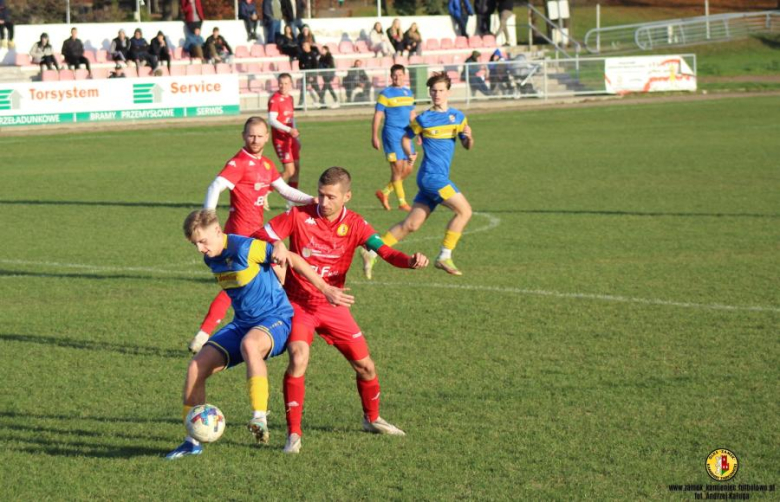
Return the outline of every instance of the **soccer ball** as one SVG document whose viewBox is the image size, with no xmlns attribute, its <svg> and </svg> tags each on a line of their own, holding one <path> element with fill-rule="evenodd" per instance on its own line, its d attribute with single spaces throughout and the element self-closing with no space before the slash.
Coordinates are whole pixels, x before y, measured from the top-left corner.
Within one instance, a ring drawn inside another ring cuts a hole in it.
<svg viewBox="0 0 780 502">
<path fill-rule="evenodd" d="M 193 407 L 188 414 L 185 420 L 185 424 L 188 434 L 193 438 L 200 442 L 209 443 L 217 441 L 223 433 L 226 425 L 225 417 L 221 411 L 215 406 L 208 404 L 204 404 Z"/>
</svg>

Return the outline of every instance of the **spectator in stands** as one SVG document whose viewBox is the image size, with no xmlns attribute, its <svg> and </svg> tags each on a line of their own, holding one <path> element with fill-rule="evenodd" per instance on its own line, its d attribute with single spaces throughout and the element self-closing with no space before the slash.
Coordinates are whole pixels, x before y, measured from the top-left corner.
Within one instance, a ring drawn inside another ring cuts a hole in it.
<svg viewBox="0 0 780 502">
<path fill-rule="evenodd" d="M 291 26 L 293 30 L 293 35 L 296 36 L 298 31 L 302 29 L 303 26 L 302 17 L 307 7 L 306 0 L 281 0 L 281 7 L 282 15 L 287 25 Z"/>
<path fill-rule="evenodd" d="M 404 34 L 403 44 L 404 46 L 404 50 L 408 51 L 408 55 L 417 54 L 417 55 L 421 54 L 422 46 L 422 40 L 421 35 L 418 30 L 416 23 L 412 23 L 410 27 Z"/>
<path fill-rule="evenodd" d="M 376 57 L 383 56 L 388 56 L 394 52 L 393 48 L 388 37 L 385 33 L 380 22 L 376 22 L 373 29 L 369 32 L 369 49 L 374 52 Z"/>
<path fill-rule="evenodd" d="M 315 38 L 312 31 L 308 25 L 302 25 L 300 32 L 298 35 L 298 45 L 301 46 L 305 43 L 308 43 L 313 46 L 316 42 Z"/>
<path fill-rule="evenodd" d="M 220 35 L 219 28 L 215 27 L 212 32 L 212 35 L 207 38 L 205 43 L 206 49 L 206 56 L 212 64 L 225 63 L 229 64 L 232 62 L 233 52 L 227 41 Z"/>
<path fill-rule="evenodd" d="M 319 51 L 308 42 L 304 41 L 301 45 L 300 51 L 298 55 L 299 67 L 301 70 L 305 70 L 305 82 L 302 83 L 300 91 L 299 106 L 304 106 L 305 94 L 305 90 L 310 90 L 314 99 L 316 105 L 319 103 L 319 97 L 321 92 L 318 81 L 318 72 L 310 70 L 317 70 L 319 66 Z"/>
<path fill-rule="evenodd" d="M 403 31 L 401 27 L 400 19 L 395 18 L 392 23 L 391 27 L 387 31 L 387 35 L 390 42 L 394 49 L 395 53 L 402 54 L 404 49 L 403 44 Z"/>
<path fill-rule="evenodd" d="M 273 44 L 277 42 L 276 38 L 281 24 L 280 17 L 280 9 L 279 0 L 262 0 L 263 2 L 262 6 L 263 22 L 265 41 L 266 44 Z"/>
<path fill-rule="evenodd" d="M 496 0 L 476 0 L 474 8 L 475 7 L 477 18 L 476 34 L 481 35 L 491 34 L 490 27 L 490 20 L 491 16 L 496 9 Z"/>
<path fill-rule="evenodd" d="M 134 36 L 130 40 L 128 55 L 128 59 L 135 61 L 137 69 L 141 67 L 141 62 L 145 62 L 151 67 L 152 71 L 156 70 L 159 61 L 150 53 L 150 47 L 147 41 L 143 38 L 141 29 L 137 28 L 134 32 Z"/>
<path fill-rule="evenodd" d="M 292 28 L 289 24 L 284 27 L 284 33 L 279 37 L 277 37 L 276 42 L 278 48 L 281 53 L 286 55 L 292 60 L 297 58 L 299 50 L 299 47 L 297 41 L 293 35 Z"/>
<path fill-rule="evenodd" d="M 124 74 L 122 65 L 118 62 L 115 66 L 114 70 L 110 73 L 108 77 L 109 79 L 114 78 L 126 78 L 126 75 Z"/>
<path fill-rule="evenodd" d="M 507 65 L 503 56 L 498 49 L 491 55 L 488 65 L 488 72 L 490 84 L 490 93 L 496 95 L 499 91 L 502 95 L 513 94 L 512 85 L 510 81 Z"/>
<path fill-rule="evenodd" d="M 500 23 L 496 37 L 503 33 L 504 37 L 503 46 L 509 46 L 509 31 L 507 27 L 507 23 L 509 19 L 513 14 L 514 0 L 498 0 L 498 7 Z"/>
<path fill-rule="evenodd" d="M 124 30 L 120 29 L 116 38 L 112 40 L 109 50 L 110 56 L 114 62 L 121 63 L 127 63 L 130 46 Z"/>
<path fill-rule="evenodd" d="M 365 102 L 369 101 L 371 85 L 371 81 L 362 67 L 363 64 L 361 59 L 357 59 L 353 65 L 348 71 L 347 75 L 343 81 L 348 102 Z M 359 90 L 360 94 L 354 94 L 353 100 L 353 93 Z"/>
<path fill-rule="evenodd" d="M 0 48 L 8 48 L 12 49 L 15 48 L 14 35 L 14 23 L 12 22 L 9 10 L 6 5 L 5 0 L 0 0 Z M 7 40 L 6 37 L 6 31 L 7 33 Z"/>
<path fill-rule="evenodd" d="M 475 96 L 477 91 L 478 91 L 487 96 L 491 95 L 491 92 L 487 85 L 483 76 L 478 73 L 485 72 L 484 65 L 479 64 L 480 52 L 475 50 L 474 50 L 469 58 L 464 61 L 464 71 L 462 77 L 463 80 L 467 80 L 472 96 Z"/>
<path fill-rule="evenodd" d="M 240 0 L 239 5 L 239 19 L 243 20 L 247 34 L 247 41 L 256 41 L 257 37 L 258 15 L 256 5 L 254 0 Z"/>
<path fill-rule="evenodd" d="M 81 64 L 85 65 L 91 77 L 91 70 L 89 60 L 84 55 L 84 47 L 82 41 L 77 36 L 77 28 L 71 28 L 71 37 L 65 40 L 62 47 L 61 52 L 65 61 L 69 68 L 72 67 L 79 70 Z"/>
<path fill-rule="evenodd" d="M 30 56 L 33 64 L 39 64 L 42 72 L 45 65 L 48 70 L 55 68 L 59 71 L 60 68 L 54 56 L 52 47 L 47 33 L 41 33 L 40 40 L 33 45 L 30 51 Z"/>
<path fill-rule="evenodd" d="M 171 62 L 171 54 L 164 34 L 162 31 L 158 31 L 157 35 L 152 41 L 150 47 L 150 54 L 159 62 L 165 61 L 170 74 Z"/>
<path fill-rule="evenodd" d="M 191 59 L 204 59 L 203 47 L 206 43 L 201 35 L 201 28 L 195 27 L 192 33 L 188 32 L 187 31 L 185 39 L 184 48 L 190 55 Z"/>
<path fill-rule="evenodd" d="M 451 17 L 458 27 L 457 34 L 460 36 L 468 36 L 467 31 L 468 17 L 475 13 L 469 0 L 449 0 L 448 5 L 448 11 Z"/>
<path fill-rule="evenodd" d="M 187 29 L 190 33 L 194 33 L 195 28 L 201 28 L 204 16 L 201 0 L 181 0 L 180 6 L 182 15 L 183 15 Z"/>
<path fill-rule="evenodd" d="M 323 81 L 323 85 L 320 92 L 319 97 L 321 105 L 325 103 L 325 95 L 326 91 L 329 91 L 334 101 L 334 105 L 338 105 L 338 98 L 332 86 L 332 83 L 335 77 L 335 62 L 332 54 L 327 46 L 322 46 L 322 54 L 320 55 L 318 67 L 321 69 L 320 75 Z"/>
</svg>

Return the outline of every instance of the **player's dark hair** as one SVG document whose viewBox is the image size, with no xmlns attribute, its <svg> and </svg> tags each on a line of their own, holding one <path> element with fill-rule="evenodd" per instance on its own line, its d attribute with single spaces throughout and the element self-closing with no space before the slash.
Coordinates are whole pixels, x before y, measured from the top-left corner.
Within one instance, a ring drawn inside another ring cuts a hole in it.
<svg viewBox="0 0 780 502">
<path fill-rule="evenodd" d="M 404 74 L 405 72 L 405 67 L 401 64 L 393 64 L 390 69 L 390 73 L 391 75 L 397 70 L 401 70 Z"/>
<path fill-rule="evenodd" d="M 444 82 L 448 90 L 451 88 L 451 80 L 449 76 L 448 76 L 446 72 L 435 72 L 427 81 L 426 85 L 429 88 L 433 87 L 436 83 Z"/>
<path fill-rule="evenodd" d="M 243 134 L 246 134 L 250 127 L 257 124 L 263 124 L 267 130 L 269 130 L 268 125 L 265 119 L 259 116 L 252 116 L 246 120 L 243 130 Z"/>
<path fill-rule="evenodd" d="M 183 224 L 183 228 L 185 236 L 190 241 L 196 230 L 207 228 L 213 224 L 219 222 L 217 212 L 212 209 L 200 209 L 192 212 L 187 216 Z"/>
<path fill-rule="evenodd" d="M 282 73 L 278 76 L 278 80 L 280 81 L 285 78 L 289 79 L 292 83 L 292 76 L 288 73 Z"/>
<path fill-rule="evenodd" d="M 327 169 L 323 172 L 319 179 L 319 185 L 323 186 L 327 186 L 339 184 L 342 184 L 346 190 L 351 190 L 351 177 L 348 171 L 341 167 L 334 166 Z"/>
</svg>

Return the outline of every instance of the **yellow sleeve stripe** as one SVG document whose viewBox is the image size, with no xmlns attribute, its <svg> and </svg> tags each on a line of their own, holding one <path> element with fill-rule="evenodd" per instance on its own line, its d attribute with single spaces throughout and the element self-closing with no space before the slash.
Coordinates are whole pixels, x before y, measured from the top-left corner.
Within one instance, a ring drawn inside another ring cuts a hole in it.
<svg viewBox="0 0 780 502">
<path fill-rule="evenodd" d="M 459 126 L 457 132 L 460 133 L 464 131 L 466 126 L 468 125 L 466 117 L 464 116 L 463 120 Z"/>
<path fill-rule="evenodd" d="M 388 99 L 384 94 L 380 94 L 377 100 L 377 103 L 382 105 L 386 107 L 390 106 Z"/>
<path fill-rule="evenodd" d="M 382 98 L 384 96 L 380 96 L 379 102 L 387 107 L 393 107 L 414 106 L 414 98 L 409 96 L 401 96 L 389 99 L 385 98 L 383 103 Z"/>
<path fill-rule="evenodd" d="M 423 129 L 423 138 L 440 139 L 450 139 L 455 138 L 458 133 L 461 132 L 460 125 L 455 124 L 451 125 L 434 126 Z"/>
<path fill-rule="evenodd" d="M 423 130 L 423 129 L 418 122 L 416 117 L 410 124 L 410 126 L 415 134 L 420 134 Z"/>
<path fill-rule="evenodd" d="M 254 263 L 260 264 L 265 262 L 267 256 L 266 251 L 267 247 L 265 242 L 257 240 L 254 240 L 251 244 L 248 258 L 249 262 Z"/>
</svg>

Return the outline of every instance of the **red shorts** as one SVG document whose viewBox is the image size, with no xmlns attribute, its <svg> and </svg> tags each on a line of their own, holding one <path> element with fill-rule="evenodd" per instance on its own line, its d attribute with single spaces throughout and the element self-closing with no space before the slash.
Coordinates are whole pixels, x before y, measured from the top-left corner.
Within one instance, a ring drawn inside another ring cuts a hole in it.
<svg viewBox="0 0 780 502">
<path fill-rule="evenodd" d="M 278 140 L 280 139 L 273 139 L 273 145 L 278 157 L 283 164 L 291 163 L 300 159 L 300 143 L 296 138 L 288 137 L 289 138 Z"/>
<path fill-rule="evenodd" d="M 369 349 L 360 329 L 353 318 L 349 309 L 345 307 L 335 307 L 327 303 L 306 307 L 291 301 L 294 311 L 291 331 L 288 343 L 295 341 L 303 341 L 310 345 L 313 340 L 313 334 L 315 330 L 329 345 L 333 345 L 350 361 L 355 361 L 363 359 L 369 356 Z"/>
</svg>

